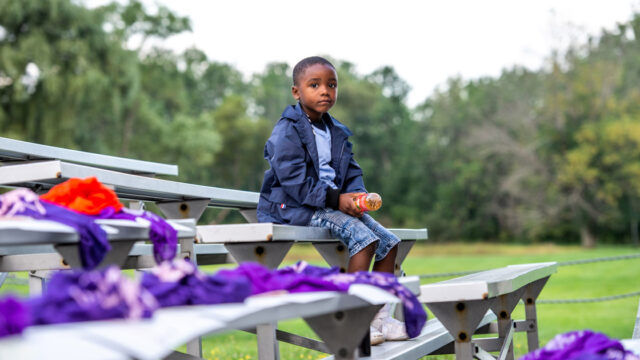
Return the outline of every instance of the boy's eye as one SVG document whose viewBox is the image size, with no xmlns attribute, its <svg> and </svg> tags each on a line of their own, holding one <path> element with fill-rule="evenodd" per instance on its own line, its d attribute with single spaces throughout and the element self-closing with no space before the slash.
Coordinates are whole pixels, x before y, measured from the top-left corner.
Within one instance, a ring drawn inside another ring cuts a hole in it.
<svg viewBox="0 0 640 360">
<path fill-rule="evenodd" d="M 309 85 L 311 86 L 309 87 L 313 88 L 317 88 L 319 85 L 317 83 L 313 83 Z"/>
<path fill-rule="evenodd" d="M 337 84 L 336 83 L 332 83 L 328 85 L 330 86 L 328 87 L 333 88 L 337 88 Z"/>
</svg>

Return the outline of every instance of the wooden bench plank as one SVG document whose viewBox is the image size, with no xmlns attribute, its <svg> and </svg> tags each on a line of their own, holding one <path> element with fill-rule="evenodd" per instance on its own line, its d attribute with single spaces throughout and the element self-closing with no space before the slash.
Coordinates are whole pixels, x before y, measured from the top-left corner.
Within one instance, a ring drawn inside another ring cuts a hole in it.
<svg viewBox="0 0 640 360">
<path fill-rule="evenodd" d="M 96 167 L 107 168 L 125 172 L 145 174 L 171 175 L 178 176 L 178 166 L 176 165 L 159 163 L 105 155 L 44 145 L 0 137 L 0 162 L 30 161 L 37 160 L 60 160 L 89 165 Z"/>
</svg>

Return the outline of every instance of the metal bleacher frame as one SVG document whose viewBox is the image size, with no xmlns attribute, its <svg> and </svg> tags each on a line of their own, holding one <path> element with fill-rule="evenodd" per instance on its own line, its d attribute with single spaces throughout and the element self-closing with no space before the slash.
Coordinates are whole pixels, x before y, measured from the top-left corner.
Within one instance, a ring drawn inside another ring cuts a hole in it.
<svg viewBox="0 0 640 360">
<path fill-rule="evenodd" d="M 380 295 L 352 307 L 344 295 L 334 294 L 325 299 L 326 305 L 291 305 L 296 297 L 283 295 L 275 308 L 267 306 L 242 318 L 216 324 L 213 318 L 199 330 L 180 337 L 187 345 L 187 354 L 163 353 L 162 357 L 169 359 L 191 359 L 203 357 L 199 336 L 232 329 L 253 330 L 258 336 L 259 359 L 279 359 L 277 340 L 331 353 L 333 359 L 416 359 L 429 354 L 455 353 L 457 359 L 494 358 L 489 352 L 499 351 L 498 359 L 513 359 L 513 331 L 527 331 L 530 351 L 538 347 L 538 338 L 535 300 L 549 277 L 556 269 L 555 264 L 544 263 L 502 268 L 447 281 L 416 287 L 417 279 L 403 278 L 403 283 L 412 284 L 422 300 L 438 318 L 430 320 L 417 338 L 402 342 L 392 342 L 373 347 L 360 342 L 380 304 L 395 301 Z M 291 246 L 297 242 L 312 243 L 330 265 L 346 268 L 348 256 L 344 246 L 323 229 L 308 227 L 256 223 L 255 214 L 259 193 L 204 186 L 160 179 L 156 175 L 177 175 L 177 166 L 100 155 L 0 138 L 0 187 L 26 187 L 40 193 L 69 178 L 93 176 L 113 189 L 122 200 L 155 202 L 168 219 L 188 219 L 174 222 L 176 227 L 184 226 L 178 256 L 191 259 L 200 265 L 227 262 L 227 252 L 237 261 L 256 261 L 274 269 L 278 266 Z M 14 225 L 12 240 L 4 235 L 0 240 L 0 271 L 14 271 L 9 260 L 24 255 L 21 271 L 28 268 L 28 258 L 35 259 L 35 254 L 57 256 L 58 264 L 53 264 L 48 268 L 64 268 L 78 263 L 69 250 L 60 250 L 75 243 L 72 234 L 61 235 L 59 243 L 52 237 L 43 237 L 32 228 Z M 106 346 L 95 343 L 96 334 L 88 341 L 82 324 L 27 330 L 25 338 L 13 339 L 14 343 L 2 341 L 16 351 L 26 351 L 35 339 L 43 339 L 42 333 L 73 328 L 79 329 L 66 340 L 80 347 L 102 349 Z M 128 241 L 126 250 L 119 251 L 118 264 L 126 268 L 145 268 L 153 265 L 149 245 Z M 194 225 L 206 207 L 238 209 L 249 223 L 224 225 Z M 141 335 L 141 350 L 136 352 L 126 331 L 109 331 L 107 343 L 119 344 L 114 348 L 122 350 L 114 358 L 147 358 L 144 352 L 145 337 Z M 390 229 L 402 239 L 396 264 L 396 274 L 402 274 L 401 264 L 416 241 L 427 239 L 427 229 Z M 304 317 L 324 343 L 281 332 L 277 328 L 278 320 Z M 160 333 L 175 333 L 170 324 L 160 325 L 153 320 L 136 322 L 105 322 L 103 326 L 157 326 Z M 520 299 L 525 302 L 526 321 L 511 321 L 511 313 Z M 199 311 L 194 309 L 161 309 L 161 313 L 182 313 L 188 318 Z M 472 339 L 473 334 L 486 331 L 499 333 L 496 338 Z M 39 237 L 29 252 L 18 239 Z M 199 308 L 219 315 L 222 304 Z M 101 329 L 103 324 L 91 323 L 86 328 Z M 150 358 L 157 358 L 158 353 L 150 352 Z M 144 241 L 144 236 L 129 236 Z"/>
</svg>

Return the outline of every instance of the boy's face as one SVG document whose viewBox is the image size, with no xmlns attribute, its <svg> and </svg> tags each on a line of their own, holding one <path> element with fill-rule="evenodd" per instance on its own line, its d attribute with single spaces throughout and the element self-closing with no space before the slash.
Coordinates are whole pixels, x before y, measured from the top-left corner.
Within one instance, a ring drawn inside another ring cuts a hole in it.
<svg viewBox="0 0 640 360">
<path fill-rule="evenodd" d="M 337 88 L 338 84 L 337 75 L 334 69 L 330 66 L 323 64 L 314 64 L 305 69 L 298 79 L 297 84 L 292 87 L 292 94 L 295 99 L 299 101 L 303 109 L 311 119 L 312 121 L 316 121 L 320 119 L 323 113 L 329 111 L 335 103 L 337 99 Z"/>
</svg>

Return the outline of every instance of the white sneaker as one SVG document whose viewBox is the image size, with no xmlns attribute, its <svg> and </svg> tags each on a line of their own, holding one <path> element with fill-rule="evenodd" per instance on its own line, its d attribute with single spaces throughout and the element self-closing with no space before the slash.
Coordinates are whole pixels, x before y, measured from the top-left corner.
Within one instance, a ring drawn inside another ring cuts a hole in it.
<svg viewBox="0 0 640 360">
<path fill-rule="evenodd" d="M 385 341 L 385 337 L 382 332 L 371 326 L 370 329 L 370 342 L 371 346 L 377 345 L 382 343 Z"/>
<path fill-rule="evenodd" d="M 371 327 L 372 327 L 381 332 L 382 330 L 383 323 L 385 318 L 389 317 L 390 306 L 389 304 L 385 304 L 378 312 L 375 316 L 371 323 Z"/>
<path fill-rule="evenodd" d="M 409 339 L 408 335 L 406 331 L 405 323 L 391 317 L 388 317 L 383 320 L 382 327 L 381 331 L 383 335 L 385 340 L 390 341 L 401 341 Z"/>
<path fill-rule="evenodd" d="M 391 304 L 385 304 L 375 316 L 370 326 L 372 330 L 374 329 L 379 332 L 384 336 L 384 340 L 391 341 L 399 341 L 406 340 L 409 338 L 406 330 L 405 323 L 398 320 L 390 316 L 391 308 Z"/>
</svg>

